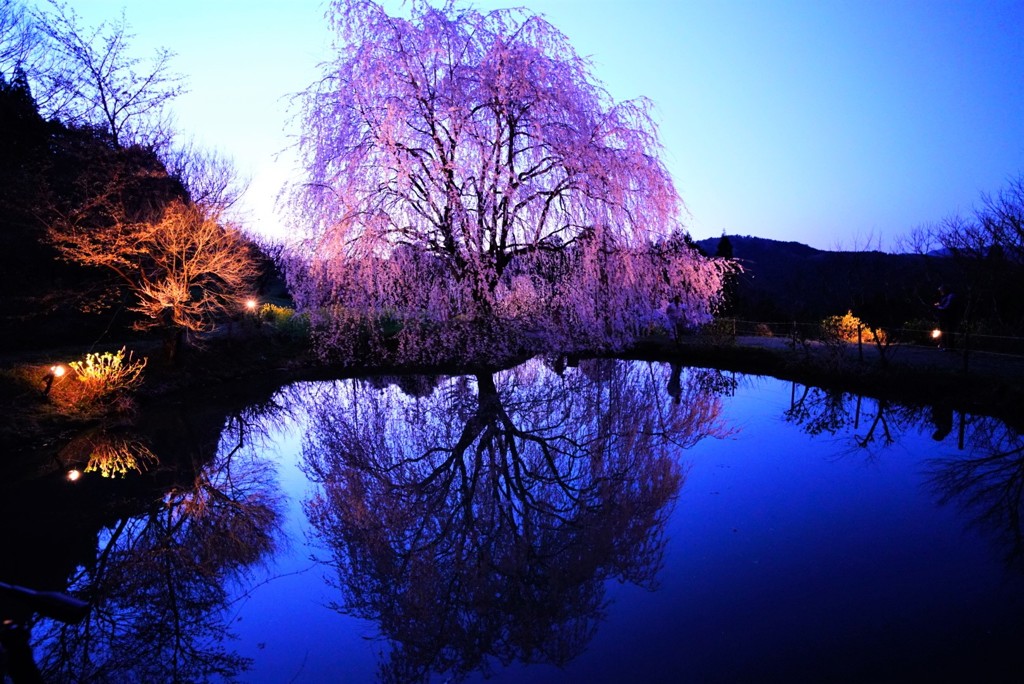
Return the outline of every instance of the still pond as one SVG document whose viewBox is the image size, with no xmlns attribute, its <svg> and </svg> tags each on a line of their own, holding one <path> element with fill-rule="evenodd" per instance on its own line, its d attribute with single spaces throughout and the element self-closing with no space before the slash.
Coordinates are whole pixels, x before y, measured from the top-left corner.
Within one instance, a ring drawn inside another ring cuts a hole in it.
<svg viewBox="0 0 1024 684">
<path fill-rule="evenodd" d="M 76 482 L 52 482 L 22 505 L 76 512 L 78 536 L 62 538 L 48 565 L 69 575 L 68 592 L 89 599 L 93 608 L 78 625 L 41 619 L 32 629 L 35 659 L 53 681 L 436 682 L 702 682 L 1023 681 L 1019 654 L 1024 634 L 1024 545 L 1020 518 L 1024 477 L 1024 439 L 1015 425 L 938 406 L 907 406 L 760 377 L 636 361 L 535 359 L 513 369 L 469 376 L 398 376 L 292 384 L 218 413 L 190 401 L 131 430 L 111 429 L 84 438 L 141 463 L 123 478 L 89 473 Z M 65 449 L 62 468 L 75 465 Z"/>
</svg>

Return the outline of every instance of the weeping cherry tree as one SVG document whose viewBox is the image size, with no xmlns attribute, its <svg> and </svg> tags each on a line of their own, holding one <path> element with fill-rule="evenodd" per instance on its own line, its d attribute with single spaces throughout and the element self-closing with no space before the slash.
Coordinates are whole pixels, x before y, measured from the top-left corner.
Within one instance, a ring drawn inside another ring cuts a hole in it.
<svg viewBox="0 0 1024 684">
<path fill-rule="evenodd" d="M 448 3 L 439 8 L 414 0 L 407 17 L 391 16 L 373 0 L 335 0 L 327 13 L 337 34 L 335 58 L 323 66 L 323 76 L 303 94 L 299 148 L 306 177 L 291 195 L 291 205 L 304 236 L 289 278 L 299 303 L 314 314 L 323 348 L 339 350 L 354 337 L 387 334 L 389 320 L 403 359 L 443 354 L 447 340 L 465 351 L 475 332 L 491 350 L 498 339 L 512 345 L 526 329 L 532 342 L 564 347 L 567 341 L 612 348 L 627 344 L 670 295 L 684 294 L 696 321 L 708 320 L 718 298 L 725 264 L 684 249 L 665 249 L 669 237 L 681 230 L 678 219 L 683 206 L 660 155 L 658 134 L 646 100 L 615 102 L 592 75 L 590 62 L 576 53 L 565 36 L 542 17 L 521 9 L 482 12 Z"/>
</svg>

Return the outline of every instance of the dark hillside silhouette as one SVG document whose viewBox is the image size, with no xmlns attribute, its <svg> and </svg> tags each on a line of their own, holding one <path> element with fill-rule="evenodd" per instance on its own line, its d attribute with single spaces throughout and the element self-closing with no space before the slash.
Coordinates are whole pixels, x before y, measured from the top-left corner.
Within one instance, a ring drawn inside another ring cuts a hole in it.
<svg viewBox="0 0 1024 684">
<path fill-rule="evenodd" d="M 166 254 L 154 252 L 141 227 L 166 223 L 170 206 L 188 204 L 191 199 L 183 179 L 171 173 L 157 150 L 138 144 L 123 146 L 106 130 L 86 125 L 71 125 L 42 118 L 26 79 L 18 71 L 10 82 L 0 74 L 0 323 L 5 331 L 0 351 L 14 351 L 127 339 L 134 329 L 152 328 L 152 315 L 140 310 L 140 274 L 143 268 L 149 283 L 163 282 L 159 265 Z M 259 262 L 254 271 L 263 278 L 255 285 L 266 291 L 275 271 L 273 250 L 240 235 L 237 249 Z M 226 282 L 228 264 L 241 264 L 242 260 L 221 263 L 213 283 Z M 229 233 L 218 223 L 213 229 L 218 237 Z M 190 269 L 200 251 L 189 251 Z M 212 254 L 211 242 L 202 254 Z M 201 287 L 194 276 L 191 287 Z M 212 284 L 202 290 L 208 295 Z"/>
<path fill-rule="evenodd" d="M 815 323 L 828 316 L 839 315 L 851 310 L 865 321 L 884 327 L 900 326 L 905 322 L 929 317 L 938 284 L 951 280 L 952 267 L 948 259 L 923 255 L 824 251 L 796 242 L 786 242 L 747 236 L 727 236 L 735 258 L 745 270 L 737 279 L 732 316 L 754 321 Z M 696 243 L 707 251 L 714 252 L 721 238 L 710 238 Z"/>
<path fill-rule="evenodd" d="M 0 76 L 0 314 L 5 332 L 2 348 L 10 350 L 91 341 L 108 329 L 125 331 L 132 317 L 119 312 L 122 297 L 107 274 L 62 260 L 47 239 L 47 229 L 54 221 L 74 215 L 80 226 L 95 226 L 110 220 L 110 207 L 117 205 L 133 220 L 150 219 L 171 199 L 184 197 L 184 190 L 152 150 L 138 147 L 119 148 L 105 132 L 90 127 L 71 127 L 41 118 L 26 81 L 16 76 L 10 84 Z"/>
<path fill-rule="evenodd" d="M 0 261 L 0 295 L 6 300 L 17 294 L 38 294 L 37 289 L 56 279 L 55 251 L 44 243 L 45 226 L 39 215 L 40 206 L 45 202 L 44 189 L 49 163 L 49 142 L 61 127 L 43 120 L 37 110 L 24 78 L 18 76 L 9 84 L 0 73 Z"/>
</svg>

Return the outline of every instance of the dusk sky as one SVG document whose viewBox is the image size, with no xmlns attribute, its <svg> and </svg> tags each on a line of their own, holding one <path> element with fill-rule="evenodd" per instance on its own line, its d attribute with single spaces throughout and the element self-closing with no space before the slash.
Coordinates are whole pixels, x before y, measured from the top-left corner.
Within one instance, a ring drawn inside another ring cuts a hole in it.
<svg viewBox="0 0 1024 684">
<path fill-rule="evenodd" d="M 480 9 L 520 5 L 544 15 L 567 35 L 578 52 L 593 58 L 593 74 L 617 100 L 645 96 L 654 102 L 668 166 L 690 213 L 683 219 L 695 239 L 737 234 L 804 242 L 821 249 L 890 246 L 892 238 L 957 211 L 969 212 L 983 192 L 997 192 L 1010 177 L 1024 173 L 1024 2 L 858 1 L 834 2 L 635 0 L 524 0 L 519 2 L 473 2 Z M 246 225 L 265 233 L 282 234 L 272 202 L 282 184 L 295 176 L 286 155 L 275 162 L 274 156 L 290 145 L 289 96 L 316 80 L 330 40 L 323 0 L 181 0 L 159 4 L 148 0 L 82 0 L 70 3 L 87 24 L 115 18 L 124 7 L 140 56 L 161 45 L 177 53 L 173 67 L 186 77 L 190 91 L 174 103 L 175 118 L 181 133 L 232 158 L 251 183 L 245 199 Z M 382 3 L 400 13 L 400 1 Z"/>
</svg>

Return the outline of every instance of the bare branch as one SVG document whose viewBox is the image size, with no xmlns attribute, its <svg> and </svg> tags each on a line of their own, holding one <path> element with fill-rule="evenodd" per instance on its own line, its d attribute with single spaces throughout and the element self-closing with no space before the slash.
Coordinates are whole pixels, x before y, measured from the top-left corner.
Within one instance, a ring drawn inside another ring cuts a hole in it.
<svg viewBox="0 0 1024 684">
<path fill-rule="evenodd" d="M 185 91 L 182 77 L 170 70 L 174 53 L 159 47 L 149 61 L 130 54 L 130 43 L 134 37 L 123 13 L 116 21 L 103 23 L 91 30 L 84 28 L 74 10 L 57 0 L 50 0 L 51 10 L 37 13 L 38 24 L 55 58 L 55 67 L 38 75 L 42 92 L 40 104 L 46 114 L 74 125 L 97 126 L 109 132 L 118 146 L 142 145 L 157 149 L 169 141 L 169 127 L 164 108 L 169 101 Z"/>
</svg>

